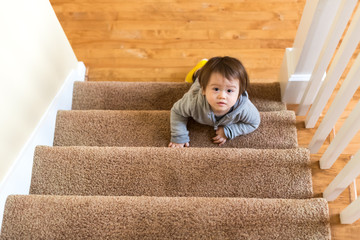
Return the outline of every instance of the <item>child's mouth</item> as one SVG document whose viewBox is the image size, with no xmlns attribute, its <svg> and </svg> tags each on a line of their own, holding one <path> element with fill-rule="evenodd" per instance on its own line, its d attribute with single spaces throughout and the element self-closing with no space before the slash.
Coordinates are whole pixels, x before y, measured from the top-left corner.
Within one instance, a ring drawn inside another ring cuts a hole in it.
<svg viewBox="0 0 360 240">
<path fill-rule="evenodd" d="M 221 106 L 223 106 L 227 104 L 223 102 L 222 102 L 218 102 L 217 104 Z"/>
</svg>

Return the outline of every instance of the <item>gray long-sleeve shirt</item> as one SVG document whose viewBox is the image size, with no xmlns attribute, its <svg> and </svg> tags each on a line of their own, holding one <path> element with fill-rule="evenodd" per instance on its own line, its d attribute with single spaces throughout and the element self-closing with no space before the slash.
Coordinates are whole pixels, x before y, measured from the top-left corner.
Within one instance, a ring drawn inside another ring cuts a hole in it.
<svg viewBox="0 0 360 240">
<path fill-rule="evenodd" d="M 258 128 L 260 124 L 260 116 L 259 112 L 249 99 L 246 91 L 242 94 L 233 107 L 233 110 L 225 115 L 217 121 L 213 112 L 202 91 L 198 80 L 193 83 L 193 84 L 187 93 L 185 93 L 183 97 L 174 104 L 171 110 L 171 142 L 178 143 L 185 143 L 190 141 L 187 126 L 188 118 L 191 117 L 197 122 L 201 124 L 213 126 L 216 131 L 219 126 L 223 126 L 225 134 L 228 139 L 232 139 L 240 135 L 244 135 L 252 132 Z"/>
</svg>

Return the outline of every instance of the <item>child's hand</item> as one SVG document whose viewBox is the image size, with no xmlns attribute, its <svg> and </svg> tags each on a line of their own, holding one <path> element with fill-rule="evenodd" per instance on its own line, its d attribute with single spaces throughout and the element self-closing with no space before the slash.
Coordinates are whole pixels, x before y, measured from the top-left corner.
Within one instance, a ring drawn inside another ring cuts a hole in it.
<svg viewBox="0 0 360 240">
<path fill-rule="evenodd" d="M 218 144 L 219 144 L 219 146 L 223 145 L 226 142 L 227 138 L 225 135 L 224 130 L 224 128 L 223 127 L 219 127 L 217 131 L 216 130 L 217 137 L 216 135 L 213 139 L 212 137 L 213 141 L 213 143 Z"/>
<path fill-rule="evenodd" d="M 179 143 L 181 144 L 177 143 L 170 142 L 168 146 L 168 147 L 177 148 L 189 147 L 189 143 L 188 142 L 186 143 Z"/>
</svg>

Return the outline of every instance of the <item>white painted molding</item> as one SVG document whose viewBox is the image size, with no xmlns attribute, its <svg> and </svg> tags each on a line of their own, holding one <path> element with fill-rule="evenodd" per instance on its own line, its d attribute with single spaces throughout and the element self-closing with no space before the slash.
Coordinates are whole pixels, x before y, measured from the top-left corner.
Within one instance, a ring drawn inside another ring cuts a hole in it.
<svg viewBox="0 0 360 240">
<path fill-rule="evenodd" d="M 360 198 L 358 198 L 354 201 L 348 206 L 340 213 L 340 218 L 341 224 L 351 224 L 360 219 Z"/>
<path fill-rule="evenodd" d="M 357 8 L 356 12 L 346 33 L 344 37 L 340 47 L 335 56 L 325 79 L 310 109 L 305 121 L 305 128 L 314 128 L 334 89 L 337 83 L 346 67 L 358 44 L 360 40 L 360 8 Z"/>
<path fill-rule="evenodd" d="M 323 196 L 327 201 L 334 201 L 352 182 L 360 173 L 360 151 L 358 151 L 346 165 L 324 191 Z"/>
<path fill-rule="evenodd" d="M 294 53 L 293 48 L 287 48 L 284 54 L 284 56 L 280 71 L 279 78 L 279 82 L 280 82 L 282 102 L 290 104 L 294 104 L 300 101 L 302 94 L 305 89 L 311 75 L 293 75 L 294 69 L 294 61 L 293 63 Z"/>
<path fill-rule="evenodd" d="M 360 101 L 352 111 L 331 143 L 328 147 L 325 152 L 322 156 L 320 160 L 320 169 L 329 169 L 347 146 L 356 134 L 360 129 Z"/>
<path fill-rule="evenodd" d="M 343 83 L 342 84 L 340 89 L 321 123 L 318 128 L 313 137 L 309 145 L 310 152 L 313 154 L 318 152 L 323 143 L 333 127 L 334 127 L 338 119 L 342 113 L 356 91 L 360 84 L 360 53 L 357 57 Z"/>
<path fill-rule="evenodd" d="M 308 110 L 316 96 L 316 94 L 320 87 L 322 78 L 325 71 L 329 64 L 347 24 L 356 5 L 357 0 L 342 0 L 334 21 L 332 25 L 329 33 L 323 46 L 319 57 L 317 61 L 313 72 L 312 72 L 310 80 L 307 86 L 297 110 L 296 115 L 300 116 L 304 116 L 307 114 Z"/>
<path fill-rule="evenodd" d="M 311 24 L 309 29 L 306 35 L 306 39 L 304 44 L 300 51 L 300 56 L 298 57 L 298 51 L 296 44 L 294 44 L 295 52 L 296 53 L 295 60 L 296 65 L 294 74 L 310 74 L 312 73 L 325 41 L 340 5 L 341 1 L 337 0 L 318 0 L 318 5 L 312 4 L 312 7 L 316 7 L 315 11 L 312 9 L 307 9 L 305 8 L 301 19 L 308 17 L 310 13 L 313 14 Z M 305 10 L 309 10 L 309 14 L 305 11 Z M 310 1 L 307 1 L 307 5 Z M 305 34 L 304 32 L 301 34 Z"/>
<path fill-rule="evenodd" d="M 78 62 L 78 67 L 69 74 L 61 88 L 55 97 L 33 132 L 27 142 L 23 147 L 20 153 L 0 184 L 0 230 L 1 228 L 5 202 L 8 195 L 15 194 L 28 194 L 30 186 L 32 169 L 34 150 L 37 145 L 53 145 L 54 132 L 55 128 L 56 116 L 58 110 L 70 110 L 72 105 L 72 97 L 74 81 L 84 81 L 86 69 L 83 62 Z"/>
<path fill-rule="evenodd" d="M 309 30 L 312 23 L 313 17 L 314 17 L 316 8 L 318 4 L 319 0 L 307 0 L 305 6 L 303 10 L 302 15 L 297 31 L 296 36 L 294 40 L 294 43 L 293 47 L 298 50 L 299 50 L 296 55 L 296 61 L 297 63 L 299 56 L 300 58 L 301 51 L 300 51 L 303 47 L 305 43 L 307 34 Z"/>
<path fill-rule="evenodd" d="M 279 81 L 281 86 L 282 98 L 283 102 L 291 104 L 299 104 L 310 78 L 323 45 L 325 41 L 338 8 L 341 2 L 337 0 L 315 0 L 313 1 L 307 1 L 303 13 L 297 34 L 294 43 L 294 47 L 286 50 L 279 75 Z"/>
<path fill-rule="evenodd" d="M 293 62 L 294 58 L 294 53 L 293 48 L 287 48 L 285 52 L 283 60 L 280 71 L 279 79 L 281 91 L 282 102 L 290 104 L 299 104 L 309 82 L 311 75 L 309 74 L 292 74 L 294 66 Z M 326 74 L 325 72 L 323 79 L 325 78 Z"/>
<path fill-rule="evenodd" d="M 305 75 L 291 75 L 287 83 L 286 88 L 284 88 L 284 95 L 282 95 L 282 100 L 284 103 L 291 104 L 298 104 L 300 101 L 308 83 L 311 75 L 307 75 L 303 74 Z"/>
</svg>

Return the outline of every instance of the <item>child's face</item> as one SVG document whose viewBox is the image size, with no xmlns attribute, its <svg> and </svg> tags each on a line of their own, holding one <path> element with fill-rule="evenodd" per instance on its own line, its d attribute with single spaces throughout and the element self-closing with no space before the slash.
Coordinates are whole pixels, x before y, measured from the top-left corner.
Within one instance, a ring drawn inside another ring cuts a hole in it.
<svg viewBox="0 0 360 240">
<path fill-rule="evenodd" d="M 212 73 L 209 80 L 207 87 L 203 93 L 216 116 L 220 116 L 226 114 L 236 102 L 238 98 L 239 94 L 239 80 L 235 79 L 227 79 L 219 73 Z"/>
</svg>

